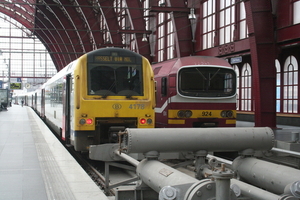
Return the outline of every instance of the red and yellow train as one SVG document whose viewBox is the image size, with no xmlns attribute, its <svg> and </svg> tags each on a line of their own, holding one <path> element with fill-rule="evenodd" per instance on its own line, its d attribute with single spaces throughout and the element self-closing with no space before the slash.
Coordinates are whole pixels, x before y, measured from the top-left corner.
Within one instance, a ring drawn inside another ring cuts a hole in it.
<svg viewBox="0 0 300 200">
<path fill-rule="evenodd" d="M 229 63 L 225 60 L 220 58 L 205 56 L 191 56 L 187 57 L 178 58 L 152 65 L 156 82 L 157 93 L 156 96 L 156 106 L 155 110 L 156 116 L 156 127 L 232 127 L 236 125 L 236 96 L 237 78 L 235 72 Z"/>
</svg>

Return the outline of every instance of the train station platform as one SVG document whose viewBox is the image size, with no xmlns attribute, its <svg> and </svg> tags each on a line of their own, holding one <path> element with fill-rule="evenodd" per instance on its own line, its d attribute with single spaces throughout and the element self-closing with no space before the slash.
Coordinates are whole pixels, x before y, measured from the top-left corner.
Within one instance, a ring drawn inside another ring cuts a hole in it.
<svg viewBox="0 0 300 200">
<path fill-rule="evenodd" d="M 14 105 L 7 110 L 0 112 L 0 200 L 45 200 L 49 199 L 53 200 L 66 199 L 90 199 L 104 200 L 108 199 L 99 188 L 57 139 L 45 125 L 41 119 L 37 116 L 31 108 Z"/>
</svg>

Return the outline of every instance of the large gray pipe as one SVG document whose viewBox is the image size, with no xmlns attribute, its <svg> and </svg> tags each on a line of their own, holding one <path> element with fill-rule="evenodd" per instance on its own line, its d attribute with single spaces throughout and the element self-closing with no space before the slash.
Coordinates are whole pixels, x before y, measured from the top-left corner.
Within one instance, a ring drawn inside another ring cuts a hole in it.
<svg viewBox="0 0 300 200">
<path fill-rule="evenodd" d="M 263 128 L 190 128 L 166 128 L 144 129 L 126 129 L 122 136 L 122 141 L 120 145 L 121 150 L 126 153 L 145 153 L 150 151 L 167 152 L 194 151 L 202 150 L 218 152 L 223 151 L 241 151 L 249 149 L 254 150 L 269 150 L 273 147 L 274 139 L 274 133 L 269 127 L 265 127 Z"/>
<path fill-rule="evenodd" d="M 237 157 L 233 162 L 232 167 L 237 173 L 241 180 L 249 183 L 258 187 L 263 188 L 267 190 L 276 194 L 282 194 L 288 192 L 294 195 L 299 198 L 300 196 L 300 187 L 296 184 L 292 184 L 295 183 L 299 183 L 300 179 L 300 170 L 289 167 L 268 162 L 251 157 L 245 158 Z"/>
<path fill-rule="evenodd" d="M 173 168 L 166 165 L 156 160 L 149 160 L 143 159 L 138 165 L 136 170 L 137 174 L 141 179 L 145 183 L 150 187 L 157 192 L 159 192 L 162 188 L 166 186 L 170 186 L 188 184 L 192 185 L 193 183 L 198 182 L 198 180 Z"/>
<path fill-rule="evenodd" d="M 254 186 L 240 181 L 235 179 L 231 179 L 231 184 L 233 185 L 237 185 L 239 190 L 240 190 L 242 195 L 247 197 L 251 197 L 252 199 L 259 200 L 297 200 L 297 198 L 294 198 L 290 196 L 288 197 L 282 197 L 280 196 L 267 191 Z M 234 188 L 233 186 L 233 190 L 235 190 Z"/>
</svg>

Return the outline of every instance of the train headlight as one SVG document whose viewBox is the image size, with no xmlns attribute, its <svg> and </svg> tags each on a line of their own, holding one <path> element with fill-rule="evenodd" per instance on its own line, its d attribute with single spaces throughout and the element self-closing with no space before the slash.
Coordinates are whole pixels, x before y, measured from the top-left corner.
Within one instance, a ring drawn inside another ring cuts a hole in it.
<svg viewBox="0 0 300 200">
<path fill-rule="evenodd" d="M 221 117 L 226 118 L 232 118 L 233 116 L 233 111 L 231 110 L 223 110 L 221 113 Z"/>
<path fill-rule="evenodd" d="M 185 116 L 186 118 L 190 118 L 192 115 L 193 114 L 191 110 L 186 110 L 185 112 Z"/>
<path fill-rule="evenodd" d="M 233 116 L 233 111 L 230 110 L 226 112 L 227 116 L 227 117 L 232 118 Z"/>
<path fill-rule="evenodd" d="M 152 122 L 152 119 L 148 118 L 150 119 L 147 119 L 147 124 L 152 124 L 153 120 Z"/>
<path fill-rule="evenodd" d="M 87 122 L 86 121 L 85 119 L 80 119 L 79 124 L 83 125 Z"/>
<path fill-rule="evenodd" d="M 190 118 L 192 115 L 193 114 L 191 110 L 180 110 L 177 112 L 177 116 L 180 118 Z"/>
<path fill-rule="evenodd" d="M 180 118 L 184 118 L 185 114 L 186 113 L 182 110 L 181 110 L 177 112 L 177 116 Z"/>
<path fill-rule="evenodd" d="M 89 118 L 87 119 L 80 119 L 79 124 L 84 125 L 84 124 L 91 125 L 93 123 L 93 119 Z"/>
<path fill-rule="evenodd" d="M 225 118 L 226 116 L 226 111 L 221 111 L 221 117 Z"/>
</svg>

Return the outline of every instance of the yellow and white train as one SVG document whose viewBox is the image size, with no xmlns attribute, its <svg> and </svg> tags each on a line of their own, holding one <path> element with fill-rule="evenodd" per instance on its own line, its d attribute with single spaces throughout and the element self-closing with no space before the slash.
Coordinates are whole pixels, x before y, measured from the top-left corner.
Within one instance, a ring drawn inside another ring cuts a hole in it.
<svg viewBox="0 0 300 200">
<path fill-rule="evenodd" d="M 43 87 L 39 90 L 24 96 L 25 104 L 34 108 L 41 117 L 46 121 L 62 140 L 74 146 L 76 151 L 88 151 L 90 145 L 118 142 L 117 133 L 127 128 L 154 128 L 155 89 L 154 76 L 150 63 L 146 58 L 136 53 L 129 50 L 118 48 L 103 48 L 85 54 L 68 65 L 43 85 Z"/>
</svg>

